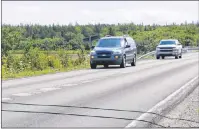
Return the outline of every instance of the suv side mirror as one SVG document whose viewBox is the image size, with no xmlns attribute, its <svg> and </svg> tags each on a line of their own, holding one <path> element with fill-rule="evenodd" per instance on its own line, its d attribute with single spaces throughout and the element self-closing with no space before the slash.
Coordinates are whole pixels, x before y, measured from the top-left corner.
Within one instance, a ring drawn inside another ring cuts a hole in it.
<svg viewBox="0 0 199 129">
<path fill-rule="evenodd" d="M 126 45 L 125 48 L 130 48 L 130 45 Z"/>
</svg>

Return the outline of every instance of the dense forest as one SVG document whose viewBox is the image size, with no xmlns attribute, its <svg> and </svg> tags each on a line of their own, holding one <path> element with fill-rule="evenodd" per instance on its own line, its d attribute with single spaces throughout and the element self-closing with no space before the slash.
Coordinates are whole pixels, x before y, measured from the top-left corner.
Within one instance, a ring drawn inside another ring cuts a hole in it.
<svg viewBox="0 0 199 129">
<path fill-rule="evenodd" d="M 86 68 L 87 67 L 88 61 L 85 63 L 85 57 L 84 57 L 86 50 L 90 50 L 91 45 L 89 42 L 89 38 L 91 35 L 91 40 L 94 45 L 100 37 L 107 35 L 113 35 L 121 36 L 127 34 L 133 38 L 136 41 L 138 49 L 138 54 L 146 53 L 146 52 L 154 50 L 157 45 L 161 39 L 169 39 L 167 38 L 177 39 L 185 46 L 195 46 L 199 45 L 199 23 L 195 24 L 191 23 L 186 23 L 178 25 L 176 24 L 166 25 L 162 26 L 154 24 L 152 25 L 145 25 L 141 24 L 137 25 L 133 23 L 125 24 L 110 25 L 106 24 L 96 24 L 80 25 L 76 23 L 76 25 L 68 24 L 70 25 L 44 25 L 46 26 L 38 25 L 23 25 L 23 24 L 15 26 L 4 24 L 2 26 L 2 40 L 1 49 L 3 68 L 3 76 L 14 77 L 14 75 L 9 75 L 12 73 L 18 73 L 26 71 L 39 71 L 45 70 L 51 68 L 59 70 L 63 68 L 69 68 L 70 64 L 71 67 L 78 66 L 82 65 L 84 61 Z M 70 59 L 69 52 L 77 54 L 78 59 L 72 60 Z M 53 50 L 56 54 L 50 54 L 47 52 L 52 52 Z M 16 56 L 17 52 L 21 54 L 20 56 Z"/>
<path fill-rule="evenodd" d="M 83 45 L 85 49 L 89 50 L 90 48 L 89 44 L 85 40 L 83 43 L 83 39 L 93 35 L 97 35 L 100 37 L 104 36 L 108 34 L 113 35 L 122 35 L 127 34 L 133 38 L 134 38 L 137 43 L 138 47 L 140 47 L 139 51 L 150 51 L 155 49 L 155 47 L 161 39 L 170 38 L 175 38 L 179 40 L 183 45 L 195 45 L 199 44 L 199 35 L 198 37 L 199 29 L 199 24 L 188 24 L 174 25 L 176 24 L 162 26 L 156 25 L 147 25 L 145 26 L 141 24 L 137 25 L 132 23 L 128 24 L 108 25 L 107 24 L 85 25 L 64 25 L 66 26 L 54 25 L 45 26 L 37 25 L 23 25 L 13 26 L 4 24 L 2 27 L 2 55 L 4 55 L 10 50 L 26 50 L 31 47 L 36 48 L 43 50 L 56 50 L 60 48 L 70 50 L 74 50 L 78 49 Z M 96 40 L 93 41 L 95 44 Z"/>
</svg>

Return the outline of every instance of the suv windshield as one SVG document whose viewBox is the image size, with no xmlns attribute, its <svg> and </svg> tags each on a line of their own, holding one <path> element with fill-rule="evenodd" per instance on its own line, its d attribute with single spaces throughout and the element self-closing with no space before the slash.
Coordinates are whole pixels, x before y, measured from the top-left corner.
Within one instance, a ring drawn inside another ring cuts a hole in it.
<svg viewBox="0 0 199 129">
<path fill-rule="evenodd" d="M 122 39 L 118 38 L 112 38 L 108 39 L 101 39 L 96 46 L 97 47 L 121 47 L 121 43 Z"/>
<path fill-rule="evenodd" d="M 162 41 L 161 40 L 160 45 L 175 45 L 176 44 L 175 41 Z"/>
</svg>

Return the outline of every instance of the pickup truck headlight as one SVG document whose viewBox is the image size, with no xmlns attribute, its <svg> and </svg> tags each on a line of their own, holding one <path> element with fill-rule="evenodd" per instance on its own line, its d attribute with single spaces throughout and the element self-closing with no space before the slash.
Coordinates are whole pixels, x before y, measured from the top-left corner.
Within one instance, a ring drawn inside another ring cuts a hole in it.
<svg viewBox="0 0 199 129">
<path fill-rule="evenodd" d="M 159 51 L 161 49 L 158 47 L 157 46 L 156 51 Z"/>
<path fill-rule="evenodd" d="M 95 55 L 97 53 L 95 51 L 91 51 L 90 54 L 91 55 Z"/>
<path fill-rule="evenodd" d="M 113 51 L 113 54 L 122 54 L 122 51 L 120 50 L 115 50 L 117 51 Z"/>
<path fill-rule="evenodd" d="M 178 51 L 178 49 L 177 48 L 173 48 L 173 51 Z"/>
</svg>

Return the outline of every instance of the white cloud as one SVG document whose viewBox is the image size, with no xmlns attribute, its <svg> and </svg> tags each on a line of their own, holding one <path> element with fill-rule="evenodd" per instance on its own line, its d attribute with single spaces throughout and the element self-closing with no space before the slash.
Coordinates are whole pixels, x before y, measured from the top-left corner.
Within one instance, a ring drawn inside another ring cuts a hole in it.
<svg viewBox="0 0 199 129">
<path fill-rule="evenodd" d="M 98 23 L 107 23 L 112 24 L 133 22 L 137 24 L 143 23 L 146 24 L 152 24 L 154 23 L 159 24 L 174 23 L 172 22 L 181 23 L 186 20 L 189 22 L 198 20 L 198 1 L 139 1 L 141 2 L 135 1 L 75 1 L 30 1 L 25 1 L 27 2 L 19 1 L 15 1 L 10 2 L 6 1 L 2 1 L 2 19 L 3 23 L 12 24 L 29 23 L 50 24 L 57 23 L 62 24 L 66 24 L 78 22 L 79 24 Z"/>
</svg>

